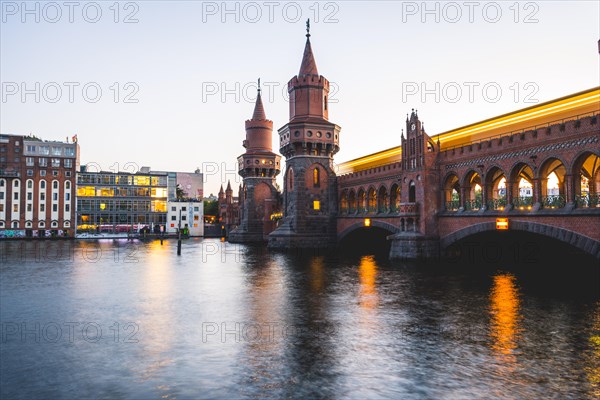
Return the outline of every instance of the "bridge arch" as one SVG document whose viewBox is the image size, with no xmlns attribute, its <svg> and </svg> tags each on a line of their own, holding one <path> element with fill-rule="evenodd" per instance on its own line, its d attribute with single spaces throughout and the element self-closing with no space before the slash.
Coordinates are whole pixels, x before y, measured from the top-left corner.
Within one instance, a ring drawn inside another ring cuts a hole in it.
<svg viewBox="0 0 600 400">
<path fill-rule="evenodd" d="M 447 174 L 443 181 L 443 189 L 444 201 L 445 209 L 454 211 L 459 209 L 461 205 L 461 198 L 460 181 L 457 173 L 453 171 Z"/>
<path fill-rule="evenodd" d="M 490 209 L 504 209 L 507 203 L 506 199 L 507 179 L 505 171 L 499 165 L 493 165 L 485 172 L 484 179 L 484 183 L 483 188 L 485 196 L 484 196 L 487 201 L 486 206 Z"/>
<path fill-rule="evenodd" d="M 532 233 L 558 240 L 571 245 L 600 260 L 600 242 L 588 237 L 569 230 L 549 225 L 534 222 L 522 221 L 511 221 L 510 226 L 510 230 Z M 495 221 L 490 221 L 472 225 L 454 232 L 441 238 L 440 243 L 442 250 L 446 249 L 451 245 L 469 236 L 485 232 L 496 231 Z"/>
<path fill-rule="evenodd" d="M 586 150 L 581 152 L 575 156 L 569 169 L 573 178 L 573 187 L 574 197 L 578 207 L 598 207 L 598 202 L 600 190 L 600 155 L 595 152 L 590 150 Z"/>
<path fill-rule="evenodd" d="M 385 213 L 389 211 L 388 204 L 389 197 L 388 195 L 387 188 L 385 185 L 381 185 L 378 190 L 377 195 L 377 212 L 380 213 Z"/>
<path fill-rule="evenodd" d="M 483 185 L 482 178 L 480 173 L 474 170 L 469 170 L 463 178 L 462 188 L 463 194 L 460 198 L 464 197 L 463 206 L 468 210 L 477 210 L 481 208 L 482 204 L 482 193 Z"/>
<path fill-rule="evenodd" d="M 361 222 L 356 222 L 345 229 L 337 235 L 338 243 L 339 243 L 344 239 L 351 233 L 357 230 L 362 229 L 369 229 L 372 227 L 380 228 L 389 232 L 390 235 L 401 232 L 399 228 L 391 224 L 386 222 L 373 219 L 370 222 L 370 226 L 366 227 L 363 220 L 358 220 Z"/>
<path fill-rule="evenodd" d="M 516 208 L 523 209 L 526 207 L 531 207 L 533 203 L 534 170 L 527 162 L 520 161 L 512 165 L 506 186 L 507 196 L 507 202 Z"/>
</svg>

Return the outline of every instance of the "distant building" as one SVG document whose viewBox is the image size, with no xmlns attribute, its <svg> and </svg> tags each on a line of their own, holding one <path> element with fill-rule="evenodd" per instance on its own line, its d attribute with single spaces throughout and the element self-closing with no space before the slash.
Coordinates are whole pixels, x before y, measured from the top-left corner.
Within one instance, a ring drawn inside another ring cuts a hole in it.
<svg viewBox="0 0 600 400">
<path fill-rule="evenodd" d="M 0 237 L 35 237 L 72 236 L 74 227 L 75 206 L 75 173 L 79 166 L 79 146 L 76 142 L 44 141 L 34 136 L 0 135 Z"/>
<path fill-rule="evenodd" d="M 173 200 L 168 201 L 167 226 L 167 233 L 177 233 L 179 229 L 193 237 L 200 236 L 204 236 L 203 209 L 203 202 L 200 200 L 181 200 L 179 201 Z"/>
<path fill-rule="evenodd" d="M 148 167 L 142 167 L 138 173 L 117 172 L 91 172 L 82 167 L 77 177 L 77 232 L 102 233 L 138 232 L 144 228 L 154 233 L 171 232 L 170 227 L 169 202 L 194 203 L 198 201 L 202 212 L 201 204 L 196 196 L 202 196 L 202 174 L 196 173 L 153 171 Z M 203 214 L 199 214 L 199 227 L 194 227 L 193 221 L 188 227 L 192 236 L 201 236 L 203 232 L 201 224 Z M 188 189 L 193 196 L 177 199 L 177 185 Z M 191 215 L 189 220 L 194 221 L 195 215 Z M 192 209 L 200 207 L 196 204 Z M 175 229 L 179 226 L 177 221 Z"/>
<path fill-rule="evenodd" d="M 160 226 L 165 226 L 166 222 L 168 191 L 168 175 L 164 173 L 145 173 L 139 172 L 135 174 L 122 172 L 89 172 L 82 166 L 82 171 L 77 174 L 77 231 L 93 233 L 116 233 L 132 231 L 136 232 L 147 227 L 150 231 L 160 233 Z"/>
<path fill-rule="evenodd" d="M 240 187 L 238 191 L 238 197 L 233 197 L 233 190 L 229 181 L 226 190 L 224 191 L 222 185 L 218 195 L 218 203 L 219 221 L 226 234 L 237 227 L 240 223 L 240 206 L 239 199 L 241 195 L 242 188 Z"/>
</svg>

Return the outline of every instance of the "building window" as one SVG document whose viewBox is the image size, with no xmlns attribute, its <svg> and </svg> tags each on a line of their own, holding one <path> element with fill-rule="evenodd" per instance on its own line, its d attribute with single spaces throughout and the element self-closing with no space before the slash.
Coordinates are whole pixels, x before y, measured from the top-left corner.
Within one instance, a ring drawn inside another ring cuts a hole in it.
<svg viewBox="0 0 600 400">
<path fill-rule="evenodd" d="M 26 166 L 34 166 L 34 158 L 32 157 L 26 157 Z"/>
<path fill-rule="evenodd" d="M 13 187 L 19 187 L 19 180 L 14 180 L 13 183 Z"/>
<path fill-rule="evenodd" d="M 70 204 L 66 204 L 65 207 L 65 212 L 70 212 Z"/>
<path fill-rule="evenodd" d="M 53 193 L 53 197 L 52 195 L 53 201 L 58 201 L 58 193 Z"/>
<path fill-rule="evenodd" d="M 49 155 L 50 152 L 49 147 L 50 146 L 40 146 L 39 149 L 39 154 L 45 155 Z"/>
<path fill-rule="evenodd" d="M 19 153 L 21 151 L 20 147 L 15 147 L 15 153 Z"/>
<path fill-rule="evenodd" d="M 194 211 L 197 212 L 199 211 L 199 207 L 194 207 Z"/>
<path fill-rule="evenodd" d="M 0 192 L 0 200 L 4 200 L 5 193 L 4 192 Z"/>
<path fill-rule="evenodd" d="M 174 207 L 171 207 L 171 211 L 175 212 L 176 211 L 176 207 L 172 206 Z"/>
<path fill-rule="evenodd" d="M 65 174 L 66 177 L 71 177 L 71 171 L 66 171 Z"/>
<path fill-rule="evenodd" d="M 46 183 L 45 181 L 41 181 L 40 184 L 41 189 L 45 189 L 46 187 Z"/>
<path fill-rule="evenodd" d="M 52 210 L 53 212 L 57 212 L 58 210 L 58 206 L 57 204 L 53 204 L 52 206 Z"/>
<path fill-rule="evenodd" d="M 46 176 L 46 170 L 40 170 L 40 176 Z"/>
<path fill-rule="evenodd" d="M 40 193 L 40 201 L 45 201 L 45 193 Z"/>
<path fill-rule="evenodd" d="M 54 167 L 60 167 L 60 159 L 56 158 L 52 158 L 51 161 L 51 166 Z"/>
<path fill-rule="evenodd" d="M 28 189 L 32 189 L 33 187 L 33 181 L 31 180 L 27 180 L 27 187 Z"/>
<path fill-rule="evenodd" d="M 176 216 L 172 215 L 174 216 L 171 216 L 171 220 L 174 221 L 176 220 Z"/>
<path fill-rule="evenodd" d="M 315 167 L 313 171 L 313 186 L 315 187 L 319 187 L 320 185 L 320 171 L 318 167 Z"/>
<path fill-rule="evenodd" d="M 53 189 L 58 189 L 58 181 L 54 180 L 56 181 L 53 181 Z"/>
<path fill-rule="evenodd" d="M 40 212 L 45 212 L 45 204 L 40 204 Z"/>
<path fill-rule="evenodd" d="M 75 155 L 75 151 L 74 147 L 68 147 L 64 149 L 65 151 L 65 156 L 69 157 L 69 156 L 71 157 Z"/>
<path fill-rule="evenodd" d="M 19 223 L 17 222 L 13 222 L 12 224 L 12 228 L 19 228 Z"/>
<path fill-rule="evenodd" d="M 70 193 L 65 193 L 65 199 L 66 201 L 70 201 Z"/>
<path fill-rule="evenodd" d="M 73 164 L 72 163 L 72 159 L 64 159 L 64 167 L 67 168 L 71 168 Z"/>
<path fill-rule="evenodd" d="M 4 179 L 0 179 L 0 187 L 4 187 L 5 185 L 5 181 Z"/>
<path fill-rule="evenodd" d="M 33 176 L 34 174 L 33 175 L 33 170 L 28 169 L 26 173 L 27 176 Z"/>
<path fill-rule="evenodd" d="M 28 192 L 27 195 L 27 200 L 32 200 L 33 194 L 32 192 Z"/>
<path fill-rule="evenodd" d="M 0 212 L 4 212 L 4 204 L 0 204 Z"/>
<path fill-rule="evenodd" d="M 182 216 L 181 219 L 183 221 L 187 220 L 186 219 L 186 216 Z"/>
<path fill-rule="evenodd" d="M 66 181 L 65 184 L 65 189 L 66 189 L 70 190 L 71 188 L 71 183 L 70 181 Z"/>
<path fill-rule="evenodd" d="M 26 210 L 27 212 L 31 212 L 32 210 L 32 206 L 34 206 L 30 203 L 29 202 L 26 206 Z"/>
<path fill-rule="evenodd" d="M 13 212 L 17 213 L 18 211 L 19 213 L 19 206 L 18 204 L 14 204 L 13 207 Z"/>
<path fill-rule="evenodd" d="M 19 200 L 19 192 L 14 192 L 14 200 Z"/>
<path fill-rule="evenodd" d="M 56 177 L 57 176 L 59 175 L 59 171 L 55 170 L 53 170 L 52 173 L 52 175 Z"/>
<path fill-rule="evenodd" d="M 317 211 L 320 210 L 320 201 L 318 200 L 314 200 L 313 203 L 313 209 Z"/>
<path fill-rule="evenodd" d="M 27 152 L 31 152 L 34 153 L 36 150 L 36 146 L 34 145 L 27 145 L 26 148 L 27 148 Z"/>
<path fill-rule="evenodd" d="M 183 212 L 187 211 L 186 207 L 182 207 L 181 210 Z"/>
<path fill-rule="evenodd" d="M 48 165 L 48 161 L 47 158 L 42 157 L 38 159 L 38 163 L 40 167 L 41 166 L 46 167 Z"/>
<path fill-rule="evenodd" d="M 52 155 L 57 156 L 61 156 L 62 154 L 62 148 L 60 147 L 52 146 Z"/>
</svg>

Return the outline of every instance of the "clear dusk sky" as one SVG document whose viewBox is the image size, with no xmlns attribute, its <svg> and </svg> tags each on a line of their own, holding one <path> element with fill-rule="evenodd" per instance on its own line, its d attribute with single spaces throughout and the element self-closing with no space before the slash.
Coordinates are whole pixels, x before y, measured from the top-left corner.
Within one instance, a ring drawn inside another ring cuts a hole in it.
<svg viewBox="0 0 600 400">
<path fill-rule="evenodd" d="M 319 72 L 332 82 L 333 91 L 330 95 L 330 120 L 341 126 L 341 149 L 336 158 L 337 163 L 398 145 L 406 114 L 416 107 L 430 135 L 599 85 L 600 10 L 598 1 L 472 2 L 233 2 L 167 1 L 101 2 L 1 2 L 2 20 L 0 31 L 0 74 L 2 88 L 0 131 L 5 134 L 31 134 L 54 141 L 78 134 L 82 164 L 93 162 L 105 170 L 130 162 L 156 170 L 191 171 L 199 167 L 208 173 L 204 193 L 215 193 L 229 178 L 237 188 L 236 157 L 243 152 L 244 121 L 252 115 L 257 78 L 262 78 L 266 113 L 274 122 L 274 151 L 279 152 L 276 130 L 288 121 L 288 104 L 284 94 L 287 81 L 298 72 L 305 42 L 305 20 L 311 18 L 311 40 Z"/>
</svg>

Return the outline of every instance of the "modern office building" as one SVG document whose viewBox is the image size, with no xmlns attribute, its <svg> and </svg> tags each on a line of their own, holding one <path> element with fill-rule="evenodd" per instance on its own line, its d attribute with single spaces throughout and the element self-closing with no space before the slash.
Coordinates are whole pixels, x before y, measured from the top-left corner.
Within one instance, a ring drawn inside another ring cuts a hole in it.
<svg viewBox="0 0 600 400">
<path fill-rule="evenodd" d="M 138 232 L 145 229 L 152 233 L 170 232 L 171 224 L 167 214 L 169 201 L 194 202 L 197 198 L 184 196 L 188 191 L 202 197 L 202 174 L 159 171 L 153 171 L 148 167 L 142 167 L 137 173 L 115 172 L 89 172 L 83 166 L 77 176 L 77 233 L 102 233 L 106 234 L 130 232 Z M 193 235 L 201 236 L 203 231 L 200 223 L 200 229 L 193 230 Z M 186 220 L 193 221 L 196 215 L 186 215 Z M 194 227 L 192 222 L 188 227 L 191 235 Z M 200 207 L 199 221 L 202 221 L 202 207 Z M 179 227 L 178 220 L 175 228 Z"/>
<path fill-rule="evenodd" d="M 74 195 L 75 176 L 79 165 L 79 146 L 74 135 L 73 142 L 45 141 L 34 136 L 0 135 L 0 237 L 57 237 L 72 236 L 75 224 Z"/>
<path fill-rule="evenodd" d="M 77 233 L 118 233 L 131 231 L 136 232 L 144 228 L 160 232 L 160 226 L 165 226 L 166 218 L 168 191 L 168 177 L 166 173 L 139 172 L 134 174 L 123 172 L 116 173 L 103 171 L 99 172 L 88 172 L 84 166 L 77 176 Z"/>
</svg>

